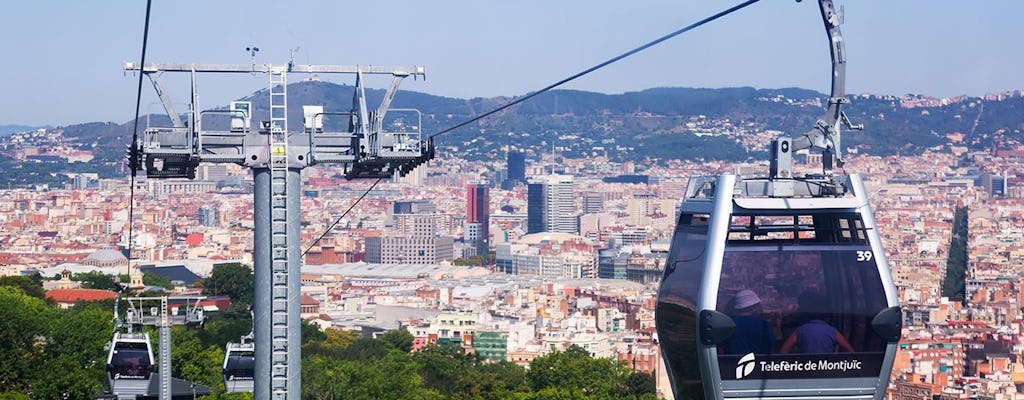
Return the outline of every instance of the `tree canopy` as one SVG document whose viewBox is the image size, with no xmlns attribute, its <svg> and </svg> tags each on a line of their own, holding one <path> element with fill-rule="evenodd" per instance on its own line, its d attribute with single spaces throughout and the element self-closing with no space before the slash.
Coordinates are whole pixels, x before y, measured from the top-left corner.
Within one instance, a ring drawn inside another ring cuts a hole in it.
<svg viewBox="0 0 1024 400">
<path fill-rule="evenodd" d="M 203 280 L 202 284 L 203 288 L 203 293 L 207 295 L 226 295 L 230 297 L 234 303 L 248 305 L 252 304 L 254 285 L 253 272 L 250 267 L 237 263 L 227 263 L 215 265 L 209 277 Z"/>
<path fill-rule="evenodd" d="M 608 359 L 595 359 L 585 350 L 575 347 L 536 358 L 527 369 L 509 361 L 487 362 L 458 344 L 444 343 L 412 351 L 414 337 L 406 330 L 385 331 L 374 338 L 360 337 L 354 332 L 331 329 L 323 331 L 303 322 L 303 355 L 302 362 L 303 398 L 310 399 L 616 399 L 654 399 L 654 380 L 650 375 L 631 371 L 624 364 Z M 83 302 L 64 310 L 24 291 L 21 286 L 33 287 L 21 279 L 5 279 L 0 287 L 0 351 L 0 400 L 94 398 L 105 385 L 106 350 L 113 330 L 111 301 Z M 225 344 L 251 332 L 252 321 L 247 307 L 234 306 L 228 310 L 210 314 L 202 327 L 172 327 L 173 376 L 213 388 L 216 392 L 224 389 L 221 372 Z M 237 290 L 239 281 L 218 276 L 218 292 Z M 251 394 L 216 393 L 205 398 L 216 400 L 252 399 Z M 231 272 L 232 267 L 220 270 L 221 275 Z"/>
</svg>

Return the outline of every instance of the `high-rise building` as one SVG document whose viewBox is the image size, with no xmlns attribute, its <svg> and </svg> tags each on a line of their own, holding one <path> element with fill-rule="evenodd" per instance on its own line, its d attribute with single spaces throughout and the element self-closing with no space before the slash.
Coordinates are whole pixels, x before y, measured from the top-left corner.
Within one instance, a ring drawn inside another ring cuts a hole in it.
<svg viewBox="0 0 1024 400">
<path fill-rule="evenodd" d="M 507 162 L 507 177 L 502 184 L 502 188 L 508 189 L 520 183 L 526 183 L 525 172 L 525 168 L 526 164 L 525 159 L 525 153 L 517 151 L 509 151 Z"/>
<path fill-rule="evenodd" d="M 218 210 L 215 208 L 207 206 L 200 206 L 197 211 L 197 218 L 200 225 L 209 227 L 218 226 Z"/>
<path fill-rule="evenodd" d="M 538 181 L 532 181 L 528 184 L 527 201 L 527 233 L 536 233 L 546 231 L 547 225 L 546 194 L 546 185 Z"/>
<path fill-rule="evenodd" d="M 572 180 L 572 176 L 566 175 L 550 175 L 536 178 L 529 183 L 527 196 L 528 220 L 527 233 L 548 232 L 558 232 L 579 234 L 579 221 L 575 211 Z"/>
<path fill-rule="evenodd" d="M 1004 172 L 1002 175 L 996 174 L 989 174 L 987 173 L 982 175 L 982 183 L 986 193 L 991 196 L 1008 196 L 1007 183 L 1007 176 Z"/>
<path fill-rule="evenodd" d="M 467 215 L 465 231 L 465 241 L 472 244 L 476 255 L 483 257 L 489 252 L 489 208 L 490 206 L 488 181 L 470 181 L 467 186 Z"/>
<path fill-rule="evenodd" d="M 583 212 L 586 214 L 599 213 L 603 211 L 604 194 L 600 192 L 586 192 L 583 198 L 584 202 L 583 203 L 584 208 Z"/>
</svg>

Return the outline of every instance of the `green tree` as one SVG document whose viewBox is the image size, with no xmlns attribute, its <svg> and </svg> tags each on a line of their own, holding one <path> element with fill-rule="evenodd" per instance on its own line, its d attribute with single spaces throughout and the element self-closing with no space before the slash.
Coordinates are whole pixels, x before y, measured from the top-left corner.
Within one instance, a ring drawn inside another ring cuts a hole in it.
<svg viewBox="0 0 1024 400">
<path fill-rule="evenodd" d="M 24 276 L 18 276 L 0 276 L 0 286 L 8 286 L 17 288 L 27 295 L 41 299 L 45 299 L 45 292 L 40 282 L 34 281 L 32 278 Z"/>
<path fill-rule="evenodd" d="M 509 396 L 508 399 L 515 400 L 590 400 L 595 397 L 587 395 L 584 391 L 579 389 L 557 388 L 546 388 L 539 391 L 533 392 L 522 392 Z"/>
<path fill-rule="evenodd" d="M 239 309 L 234 305 L 229 309 L 219 312 L 207 314 L 207 320 L 203 325 L 203 329 L 196 331 L 203 346 L 222 346 L 229 342 L 237 342 L 244 336 L 248 335 L 252 330 L 252 321 L 250 312 L 246 309 Z"/>
<path fill-rule="evenodd" d="M 82 302 L 67 310 L 59 311 L 60 315 L 51 322 L 44 351 L 43 366 L 35 371 L 32 383 L 34 397 L 42 399 L 89 398 L 98 393 L 104 380 L 104 370 L 107 344 L 111 338 L 113 327 L 110 302 Z"/>
<path fill-rule="evenodd" d="M 512 362 L 506 361 L 502 361 L 495 363 L 489 363 L 477 364 L 475 369 L 479 372 L 478 376 L 474 378 L 482 388 L 481 392 L 483 393 L 485 398 L 494 399 L 503 399 L 514 393 L 523 392 L 528 392 L 530 388 L 527 378 L 527 373 L 526 369 Z"/>
<path fill-rule="evenodd" d="M 301 333 L 302 341 L 303 345 L 307 344 L 311 342 L 320 341 L 326 340 L 326 334 L 322 331 L 315 325 L 302 321 L 301 324 Z"/>
<path fill-rule="evenodd" d="M 420 364 L 419 372 L 425 387 L 435 390 L 451 398 L 496 399 L 504 399 L 516 393 L 530 390 L 524 369 L 514 363 L 504 362 L 484 364 L 475 356 L 467 355 L 461 346 L 448 343 L 438 346 L 429 346 L 413 354 L 413 358 Z"/>
<path fill-rule="evenodd" d="M 183 326 L 174 326 L 172 330 L 172 357 L 173 361 L 172 376 L 195 383 L 205 385 L 218 390 L 224 390 L 221 368 L 224 358 L 223 344 L 217 345 L 204 345 L 196 331 Z"/>
<path fill-rule="evenodd" d="M 634 371 L 633 373 L 629 374 L 624 384 L 626 393 L 633 396 L 653 395 L 656 391 L 656 381 L 654 375 L 642 372 Z"/>
<path fill-rule="evenodd" d="M 169 289 L 173 288 L 170 278 L 165 276 L 150 272 L 148 272 L 143 274 L 143 283 L 147 286 L 157 286 Z"/>
<path fill-rule="evenodd" d="M 594 358 L 585 350 L 577 346 L 573 346 L 563 352 L 554 352 L 535 359 L 531 362 L 527 378 L 535 392 L 553 388 L 562 388 L 570 390 L 580 390 L 589 395 L 599 398 L 634 398 L 654 394 L 644 392 L 645 388 L 641 382 L 631 382 L 630 378 L 634 373 L 621 363 L 605 358 Z"/>
<path fill-rule="evenodd" d="M 968 226 L 968 211 L 967 207 L 956 207 L 954 214 L 953 229 L 950 246 L 947 258 L 946 274 L 941 284 L 942 295 L 947 297 L 951 300 L 958 301 L 963 301 L 965 297 L 966 283 L 966 269 L 968 257 L 967 248 Z"/>
<path fill-rule="evenodd" d="M 346 369 L 351 379 L 342 398 L 361 399 L 442 399 L 443 397 L 437 392 L 424 387 L 420 378 L 417 374 L 417 365 L 408 354 L 395 351 L 389 351 L 386 356 L 369 363 L 344 362 Z"/>
<path fill-rule="evenodd" d="M 114 276 L 97 271 L 89 271 L 91 272 L 79 273 L 72 275 L 71 280 L 81 282 L 82 287 L 88 289 L 92 289 L 111 290 L 116 291 L 120 289 L 114 280 Z"/>
<path fill-rule="evenodd" d="M 226 295 L 230 297 L 234 303 L 243 304 L 248 306 L 252 304 L 254 286 L 252 269 L 247 266 L 237 263 L 227 263 L 214 266 L 210 276 L 202 281 L 203 293 L 209 295 Z"/>
<path fill-rule="evenodd" d="M 316 356 L 306 358 L 303 363 L 303 397 L 307 399 L 355 399 L 359 400 L 384 399 L 421 399 L 426 400 L 443 399 L 442 394 L 424 387 L 417 373 L 417 364 L 409 354 L 392 350 L 381 358 L 360 360 L 358 361 Z"/>
<path fill-rule="evenodd" d="M 399 351 L 409 353 L 412 348 L 414 338 L 411 333 L 404 329 L 396 329 L 392 330 L 388 330 L 377 338 L 382 341 L 391 348 Z"/>
<path fill-rule="evenodd" d="M 388 352 L 389 348 L 382 341 L 366 338 L 358 338 L 339 352 L 338 357 L 344 360 L 357 361 L 368 361 L 383 358 Z"/>
<path fill-rule="evenodd" d="M 325 357 L 341 357 L 343 351 L 358 339 L 358 335 L 350 331 L 346 331 L 337 329 L 328 329 L 321 332 L 323 339 L 312 340 L 303 345 L 303 355 L 317 355 Z"/>
<path fill-rule="evenodd" d="M 90 399 L 100 392 L 103 382 L 102 378 L 104 369 L 99 366 L 86 366 L 82 364 L 80 355 L 70 354 L 62 354 L 45 360 L 37 372 L 32 382 L 31 394 L 34 399 Z"/>
<path fill-rule="evenodd" d="M 44 367 L 42 361 L 44 361 L 40 346 L 49 330 L 50 325 L 56 318 L 57 310 L 47 305 L 42 299 L 27 295 L 19 288 L 7 286 L 0 286 L 0 336 L 0 391 L 8 391 L 29 393 L 31 379 L 34 372 Z"/>
<path fill-rule="evenodd" d="M 461 347 L 450 343 L 443 344 L 428 346 L 413 354 L 413 358 L 420 364 L 419 374 L 423 381 L 425 386 L 449 396 L 460 394 L 470 397 L 468 393 L 476 391 L 468 387 L 464 379 L 473 361 L 472 357 L 467 356 Z"/>
<path fill-rule="evenodd" d="M 343 390 L 341 384 L 347 377 L 341 366 L 341 362 L 335 358 L 326 357 L 319 355 L 308 355 L 304 352 L 302 363 L 302 376 L 303 398 L 317 400 L 340 399 L 340 394 Z"/>
</svg>

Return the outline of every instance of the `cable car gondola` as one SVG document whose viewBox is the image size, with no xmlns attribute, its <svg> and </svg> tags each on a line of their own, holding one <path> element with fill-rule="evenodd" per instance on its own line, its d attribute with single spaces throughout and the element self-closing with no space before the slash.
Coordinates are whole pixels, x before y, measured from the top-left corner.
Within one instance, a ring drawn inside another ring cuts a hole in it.
<svg viewBox="0 0 1024 400">
<path fill-rule="evenodd" d="M 658 338 L 676 399 L 882 399 L 888 384 L 902 325 L 898 297 L 861 177 L 832 174 L 833 156 L 841 165 L 840 127 L 856 129 L 839 107 L 844 103 L 845 61 L 838 17 L 830 0 L 818 0 L 831 45 L 833 65 L 832 94 L 826 114 L 808 134 L 796 139 L 782 137 L 772 142 L 770 172 L 768 178 L 744 178 L 733 175 L 691 178 L 684 195 L 658 295 L 656 322 Z M 792 152 L 812 148 L 823 149 L 822 173 L 797 177 L 792 172 Z"/>
<path fill-rule="evenodd" d="M 901 326 L 897 297 L 860 177 L 852 175 L 840 186 L 852 188 L 852 196 L 760 197 L 768 181 L 726 175 L 715 179 L 695 179 L 689 184 L 671 246 L 657 303 L 656 322 L 659 338 L 677 397 L 683 399 L 768 398 L 881 398 L 888 383 Z M 819 193 L 824 182 L 792 180 L 794 184 L 804 183 L 803 189 Z M 834 344 L 813 336 L 815 324 L 832 337 Z M 743 330 L 763 330 L 753 336 Z"/>
<path fill-rule="evenodd" d="M 153 375 L 155 371 L 154 360 L 150 339 L 148 333 L 129 333 L 115 332 L 111 342 L 107 360 L 107 371 L 111 392 L 118 396 L 145 395 L 149 394 L 150 381 L 156 378 Z"/>
<path fill-rule="evenodd" d="M 227 343 L 225 351 L 225 357 L 222 368 L 222 372 L 225 385 L 227 392 L 253 392 L 254 388 L 255 348 L 252 342 L 252 333 L 243 337 L 240 343 Z"/>
</svg>

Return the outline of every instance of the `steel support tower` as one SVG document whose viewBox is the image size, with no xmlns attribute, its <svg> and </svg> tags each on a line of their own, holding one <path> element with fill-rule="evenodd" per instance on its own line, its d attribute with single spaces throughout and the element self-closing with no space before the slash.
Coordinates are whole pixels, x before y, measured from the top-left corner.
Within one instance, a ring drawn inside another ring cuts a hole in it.
<svg viewBox="0 0 1024 400">
<path fill-rule="evenodd" d="M 171 387 L 172 383 L 171 368 L 171 326 L 176 325 L 191 325 L 202 324 L 205 319 L 203 311 L 199 304 L 206 296 L 176 296 L 170 297 L 165 296 L 161 297 L 130 297 L 125 299 L 128 305 L 124 323 L 130 326 L 141 325 L 157 326 L 158 330 L 158 345 L 159 400 L 172 400 Z M 171 314 L 168 302 L 174 302 L 180 306 L 178 312 Z"/>
<path fill-rule="evenodd" d="M 292 62 L 285 65 L 147 64 L 143 67 L 129 62 L 124 65 L 126 71 L 140 71 L 150 78 L 172 122 L 172 127 L 147 127 L 143 139 L 129 147 L 130 168 L 146 171 L 149 178 L 195 178 L 198 165 L 203 162 L 234 163 L 251 168 L 254 175 L 254 310 L 255 379 L 254 394 L 256 399 L 297 400 L 301 398 L 300 276 L 301 264 L 300 219 L 301 169 L 323 163 L 342 164 L 348 179 L 392 177 L 396 174 L 403 175 L 434 156 L 432 141 L 422 138 L 418 110 L 394 110 L 415 113 L 417 119 L 414 131 L 385 131 L 384 119 L 400 83 L 407 76 L 425 76 L 424 67 L 396 67 L 297 65 Z M 234 102 L 229 110 L 200 111 L 196 79 L 197 73 L 234 73 L 267 74 L 269 79 L 266 119 L 260 121 L 256 130 L 250 129 L 255 110 L 251 102 Z M 289 130 L 288 114 L 287 77 L 289 73 L 342 74 L 357 75 L 351 109 L 324 111 L 323 105 L 303 106 L 303 130 Z M 167 72 L 184 72 L 192 75 L 192 97 L 186 122 L 177 116 L 158 76 Z M 393 78 L 381 104 L 374 110 L 367 110 L 363 74 L 390 74 Z M 204 116 L 220 114 L 231 121 L 228 130 L 203 129 Z M 348 117 L 348 130 L 330 133 L 324 129 L 324 116 Z"/>
</svg>

